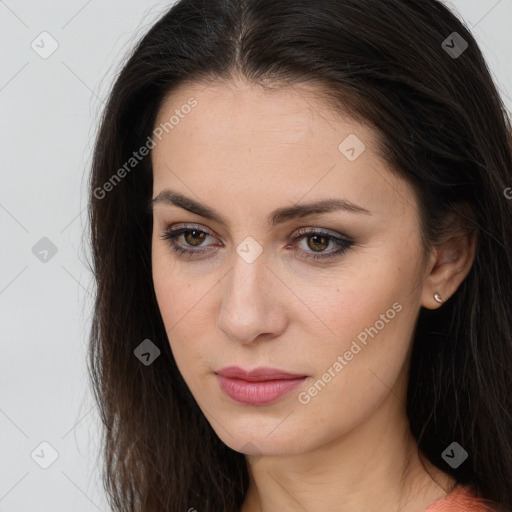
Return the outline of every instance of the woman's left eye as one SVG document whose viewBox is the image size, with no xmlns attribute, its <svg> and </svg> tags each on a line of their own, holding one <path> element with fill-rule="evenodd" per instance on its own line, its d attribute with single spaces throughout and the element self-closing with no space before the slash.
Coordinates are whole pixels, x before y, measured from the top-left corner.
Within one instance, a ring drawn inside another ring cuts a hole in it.
<svg viewBox="0 0 512 512">
<path fill-rule="evenodd" d="M 323 259 L 336 256 L 341 256 L 354 245 L 354 241 L 345 235 L 339 234 L 335 234 L 322 230 L 314 230 L 301 228 L 298 232 L 297 235 L 294 239 L 294 243 L 300 240 L 304 242 L 306 247 L 312 251 L 304 249 L 305 257 L 315 259 Z M 336 249 L 328 252 L 323 251 L 330 245 Z"/>
<path fill-rule="evenodd" d="M 304 249 L 304 248 L 298 250 L 303 253 L 305 258 L 318 259 L 323 259 L 333 257 L 345 253 L 355 242 L 345 235 L 329 232 L 320 229 L 302 228 L 297 231 L 297 235 L 293 240 L 295 246 L 297 241 L 302 240 L 307 243 L 304 245 L 311 250 Z M 194 255 L 200 255 L 210 251 L 202 249 L 193 249 L 193 247 L 199 248 L 204 241 L 208 236 L 213 237 L 209 233 L 191 226 L 174 229 L 169 229 L 159 235 L 162 239 L 169 240 L 171 248 L 178 254 L 190 257 Z M 325 252 L 325 250 L 331 244 L 338 249 Z M 178 239 L 182 234 L 186 245 L 179 243 Z"/>
</svg>

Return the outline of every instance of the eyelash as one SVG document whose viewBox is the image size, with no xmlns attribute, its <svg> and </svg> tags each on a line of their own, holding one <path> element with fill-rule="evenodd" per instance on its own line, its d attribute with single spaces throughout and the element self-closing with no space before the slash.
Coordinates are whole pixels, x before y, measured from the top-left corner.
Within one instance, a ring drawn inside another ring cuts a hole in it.
<svg viewBox="0 0 512 512">
<path fill-rule="evenodd" d="M 319 235 L 328 239 L 329 242 L 332 242 L 340 248 L 327 254 L 321 253 L 317 254 L 313 253 L 305 257 L 306 259 L 323 260 L 337 256 L 340 256 L 349 250 L 355 242 L 346 236 L 336 236 L 324 231 L 320 229 L 313 230 L 306 228 L 301 228 L 297 231 L 297 235 L 293 240 L 294 243 L 301 239 L 317 236 Z M 195 254 L 203 254 L 208 251 L 203 250 L 185 249 L 182 245 L 177 243 L 176 240 L 179 236 L 185 233 L 196 232 L 212 236 L 211 234 L 194 226 L 188 226 L 176 229 L 169 229 L 160 234 L 161 239 L 168 240 L 171 248 L 177 253 L 182 256 L 186 256 L 191 257 Z M 292 250 L 297 251 L 297 249 Z"/>
</svg>

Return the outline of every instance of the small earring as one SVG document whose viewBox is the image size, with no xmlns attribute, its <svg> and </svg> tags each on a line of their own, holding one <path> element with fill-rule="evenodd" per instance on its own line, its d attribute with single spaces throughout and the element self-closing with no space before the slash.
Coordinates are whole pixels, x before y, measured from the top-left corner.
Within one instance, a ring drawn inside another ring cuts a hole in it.
<svg viewBox="0 0 512 512">
<path fill-rule="evenodd" d="M 441 304 L 443 303 L 443 300 L 439 292 L 435 292 L 434 294 L 434 298 L 436 301 L 437 302 Z"/>
</svg>

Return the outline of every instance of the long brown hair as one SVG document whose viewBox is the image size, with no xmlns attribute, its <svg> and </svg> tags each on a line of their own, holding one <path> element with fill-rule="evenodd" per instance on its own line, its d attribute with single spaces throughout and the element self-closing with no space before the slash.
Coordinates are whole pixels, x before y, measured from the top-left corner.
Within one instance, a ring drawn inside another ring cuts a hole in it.
<svg viewBox="0 0 512 512">
<path fill-rule="evenodd" d="M 133 159 L 133 153 L 148 144 L 163 97 L 179 85 L 241 76 L 254 83 L 321 83 L 324 97 L 342 111 L 370 124 L 380 132 L 383 158 L 414 187 L 421 210 L 421 232 L 427 247 L 443 237 L 446 218 L 458 218 L 475 232 L 479 242 L 471 271 L 452 298 L 438 310 L 420 309 L 413 347 L 406 411 L 419 448 L 431 462 L 503 509 L 512 510 L 512 313 L 512 141 L 510 121 L 478 45 L 465 25 L 438 0 L 180 0 L 141 38 L 121 70 L 110 93 L 97 136 L 89 187 L 90 236 L 96 291 L 88 360 L 91 380 L 104 427 L 105 487 L 115 512 L 164 511 L 233 512 L 240 509 L 249 483 L 245 456 L 223 445 L 201 412 L 176 367 L 154 293 L 151 270 L 152 218 L 146 207 L 152 192 L 151 157 Z M 454 440 L 468 452 L 469 458 L 456 469 L 446 464 L 441 454 Z M 144 365 L 133 351 L 148 338 L 161 352 L 151 365 Z"/>
</svg>

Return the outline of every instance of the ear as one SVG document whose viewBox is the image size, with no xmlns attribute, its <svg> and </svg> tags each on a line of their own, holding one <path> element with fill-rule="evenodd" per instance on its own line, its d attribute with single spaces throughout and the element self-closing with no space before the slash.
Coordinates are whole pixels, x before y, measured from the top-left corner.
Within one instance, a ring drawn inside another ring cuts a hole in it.
<svg viewBox="0 0 512 512">
<path fill-rule="evenodd" d="M 428 274 L 424 281 L 423 289 L 421 299 L 423 306 L 429 309 L 436 309 L 442 305 L 434 299 L 434 295 L 437 291 L 441 296 L 444 303 L 452 296 L 468 274 L 473 263 L 476 249 L 476 235 L 473 233 L 467 233 L 451 237 L 440 245 L 433 248 L 428 267 L 427 266 Z"/>
</svg>

